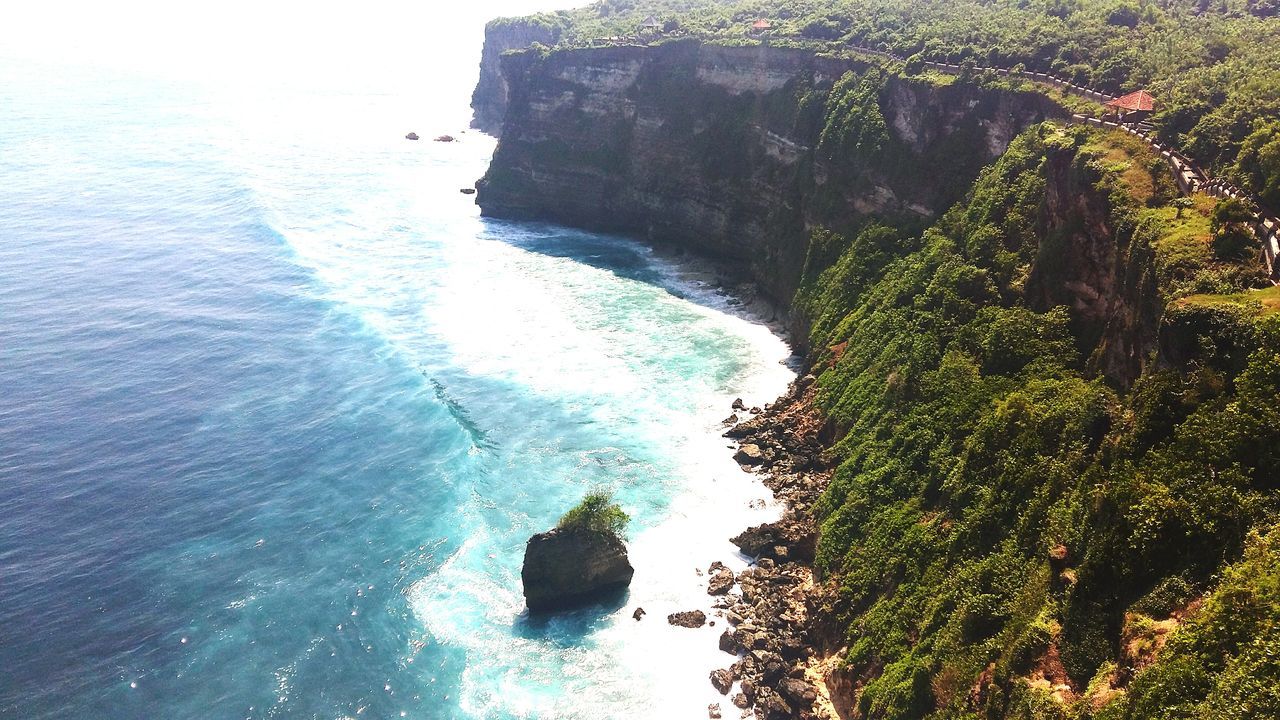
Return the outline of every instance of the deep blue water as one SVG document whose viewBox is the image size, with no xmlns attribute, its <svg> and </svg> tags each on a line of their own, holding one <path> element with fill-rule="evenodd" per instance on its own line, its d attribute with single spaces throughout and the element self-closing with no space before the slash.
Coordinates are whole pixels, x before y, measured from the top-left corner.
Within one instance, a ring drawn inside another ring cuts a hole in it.
<svg viewBox="0 0 1280 720">
<path fill-rule="evenodd" d="M 458 144 L 405 141 L 404 103 L 396 96 L 235 90 L 12 62 L 0 64 L 0 716 L 19 718 L 333 718 L 698 717 L 713 698 L 705 673 L 725 660 L 715 649 L 716 629 L 670 629 L 662 615 L 709 604 L 695 567 L 733 558 L 726 536 L 773 511 L 747 507 L 767 492 L 734 466 L 715 428 L 735 395 L 766 402 L 787 383 L 786 347 L 763 327 L 730 314 L 724 298 L 633 242 L 554 227 L 482 220 L 460 188 L 482 175 L 494 141 L 468 132 Z M 524 615 L 518 578 L 523 542 L 595 486 L 612 489 L 633 518 L 630 542 L 638 576 L 626 602 L 541 622 Z M 629 618 L 636 604 L 651 613 L 641 624 Z"/>
</svg>

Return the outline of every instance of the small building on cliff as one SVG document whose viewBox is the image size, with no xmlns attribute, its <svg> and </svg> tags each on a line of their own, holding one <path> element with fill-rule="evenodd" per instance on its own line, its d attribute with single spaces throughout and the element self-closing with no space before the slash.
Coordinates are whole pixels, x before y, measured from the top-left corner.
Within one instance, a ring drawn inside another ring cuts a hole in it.
<svg viewBox="0 0 1280 720">
<path fill-rule="evenodd" d="M 1155 104 L 1154 98 L 1143 89 L 1114 99 L 1105 105 L 1116 112 L 1124 122 L 1134 122 L 1143 120 L 1150 116 L 1154 110 Z"/>
<path fill-rule="evenodd" d="M 661 34 L 662 30 L 662 24 L 657 20 L 655 16 L 650 15 L 640 24 L 638 33 L 642 36 L 651 36 Z"/>
<path fill-rule="evenodd" d="M 752 25 L 750 29 L 749 34 L 753 36 L 761 36 L 772 30 L 772 26 L 771 22 L 762 18 L 756 20 Z"/>
</svg>

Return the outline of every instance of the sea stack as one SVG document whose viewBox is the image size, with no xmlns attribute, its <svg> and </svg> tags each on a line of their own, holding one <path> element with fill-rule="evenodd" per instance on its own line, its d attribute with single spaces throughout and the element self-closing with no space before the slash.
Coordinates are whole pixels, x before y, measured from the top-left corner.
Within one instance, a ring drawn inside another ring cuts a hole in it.
<svg viewBox="0 0 1280 720">
<path fill-rule="evenodd" d="M 534 535 L 527 541 L 522 572 L 524 594 L 528 608 L 534 612 L 552 612 L 569 609 L 589 603 L 605 595 L 628 588 L 634 573 L 621 534 L 629 517 L 611 499 L 608 493 L 590 493 L 578 506 L 566 513 L 554 530 Z"/>
<path fill-rule="evenodd" d="M 532 612 L 553 612 L 583 605 L 609 593 L 629 587 L 634 571 L 629 562 L 625 546 L 619 537 L 611 532 L 588 529 L 557 529 L 534 535 L 527 541 L 522 576 L 526 604 Z"/>
</svg>

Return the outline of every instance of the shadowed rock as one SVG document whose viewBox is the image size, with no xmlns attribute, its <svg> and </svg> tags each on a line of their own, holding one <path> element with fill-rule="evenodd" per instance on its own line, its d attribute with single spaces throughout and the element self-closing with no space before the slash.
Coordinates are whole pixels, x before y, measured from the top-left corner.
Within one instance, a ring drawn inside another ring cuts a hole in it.
<svg viewBox="0 0 1280 720">
<path fill-rule="evenodd" d="M 634 573 L 622 540 L 612 533 L 589 529 L 557 529 L 532 536 L 527 542 L 522 575 L 526 604 L 532 612 L 550 612 L 567 609 L 589 603 L 603 595 L 627 588 Z"/>
</svg>

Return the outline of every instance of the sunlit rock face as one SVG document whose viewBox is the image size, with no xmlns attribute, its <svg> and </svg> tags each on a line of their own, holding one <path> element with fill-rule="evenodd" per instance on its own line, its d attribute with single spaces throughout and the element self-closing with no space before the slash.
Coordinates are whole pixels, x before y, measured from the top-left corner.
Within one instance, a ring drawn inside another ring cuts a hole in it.
<svg viewBox="0 0 1280 720">
<path fill-rule="evenodd" d="M 960 199 L 982 167 L 999 155 L 1017 132 L 1055 112 L 1053 106 L 1035 94 L 985 90 L 966 84 L 940 85 L 888 75 L 877 98 L 889 139 L 875 156 L 852 162 L 820 147 L 831 87 L 847 72 L 878 74 L 882 71 L 864 61 L 821 56 L 805 50 L 764 47 L 720 47 L 689 41 L 650 47 L 616 47 L 510 54 L 500 58 L 506 105 L 501 142 L 476 199 L 486 216 L 542 219 L 673 243 L 729 262 L 778 302 L 788 303 L 803 277 L 811 231 L 818 226 L 848 232 L 875 218 L 920 227 Z"/>
</svg>

